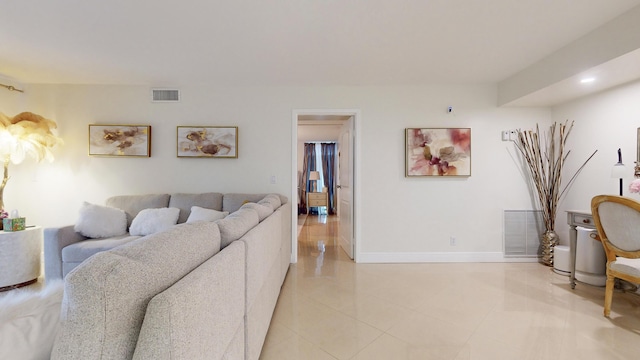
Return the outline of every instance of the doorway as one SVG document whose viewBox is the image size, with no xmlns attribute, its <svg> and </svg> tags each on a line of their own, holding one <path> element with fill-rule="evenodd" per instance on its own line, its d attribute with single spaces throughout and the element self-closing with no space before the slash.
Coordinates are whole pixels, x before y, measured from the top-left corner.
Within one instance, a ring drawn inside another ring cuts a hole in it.
<svg viewBox="0 0 640 360">
<path fill-rule="evenodd" d="M 349 139 L 349 150 L 343 149 L 339 150 L 340 156 L 336 157 L 336 162 L 343 160 L 337 175 L 338 179 L 336 190 L 336 203 L 338 203 L 338 218 L 342 220 L 343 224 L 340 236 L 340 244 L 347 254 L 357 262 L 359 252 L 358 229 L 359 223 L 358 219 L 359 189 L 358 183 L 359 163 L 359 138 L 360 110 L 294 110 L 292 116 L 292 180 L 291 199 L 297 203 L 300 195 L 298 187 L 299 181 L 299 163 L 302 156 L 299 152 L 299 143 L 310 139 L 302 139 L 298 133 L 298 125 L 313 126 L 324 131 L 329 127 L 350 129 L 348 134 L 338 131 L 335 135 L 334 141 L 340 145 L 345 143 L 345 139 Z M 292 206 L 292 248 L 291 261 L 295 264 L 298 260 L 298 206 Z M 323 138 L 321 131 L 313 141 L 327 141 L 333 139 Z M 352 160 L 349 167 L 344 166 L 345 153 Z"/>
</svg>

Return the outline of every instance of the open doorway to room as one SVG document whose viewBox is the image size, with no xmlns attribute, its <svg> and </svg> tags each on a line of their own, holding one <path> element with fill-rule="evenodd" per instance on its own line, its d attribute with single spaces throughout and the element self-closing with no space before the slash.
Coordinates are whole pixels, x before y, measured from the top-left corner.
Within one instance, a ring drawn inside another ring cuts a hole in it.
<svg viewBox="0 0 640 360">
<path fill-rule="evenodd" d="M 292 199 L 297 202 L 297 206 L 293 206 L 294 239 L 292 261 L 298 263 L 298 256 L 302 256 L 305 261 L 312 260 L 316 264 L 322 263 L 325 257 L 335 260 L 356 260 L 356 223 L 354 213 L 355 205 L 355 153 L 356 125 L 359 111 L 338 111 L 294 111 L 294 169 Z"/>
</svg>

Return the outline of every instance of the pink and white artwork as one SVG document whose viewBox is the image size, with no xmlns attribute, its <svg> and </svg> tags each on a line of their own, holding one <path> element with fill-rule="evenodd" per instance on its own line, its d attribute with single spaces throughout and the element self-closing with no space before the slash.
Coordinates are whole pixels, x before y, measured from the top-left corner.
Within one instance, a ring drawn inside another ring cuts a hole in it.
<svg viewBox="0 0 640 360">
<path fill-rule="evenodd" d="M 419 176 L 471 176 L 471 128 L 406 128 L 406 177 Z"/>
</svg>

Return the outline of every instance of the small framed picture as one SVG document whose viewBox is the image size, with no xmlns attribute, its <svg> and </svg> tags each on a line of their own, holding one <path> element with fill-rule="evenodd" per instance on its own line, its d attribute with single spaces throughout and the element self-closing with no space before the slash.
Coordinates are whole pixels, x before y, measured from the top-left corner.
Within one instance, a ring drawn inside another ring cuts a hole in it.
<svg viewBox="0 0 640 360">
<path fill-rule="evenodd" d="M 151 157 L 151 126 L 147 125 L 103 125 L 89 124 L 89 156 L 96 156 L 135 157 Z"/>
<path fill-rule="evenodd" d="M 177 126 L 177 157 L 217 158 L 238 158 L 238 127 L 228 126 Z"/>
<path fill-rule="evenodd" d="M 471 176 L 471 128 L 407 128 L 405 136 L 406 152 L 405 157 L 406 177 L 443 176 Z"/>
</svg>

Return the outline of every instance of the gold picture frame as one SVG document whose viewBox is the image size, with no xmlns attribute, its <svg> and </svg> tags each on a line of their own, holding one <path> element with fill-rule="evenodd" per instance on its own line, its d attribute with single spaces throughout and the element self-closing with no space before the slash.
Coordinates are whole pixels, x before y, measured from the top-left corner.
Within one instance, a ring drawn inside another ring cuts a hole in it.
<svg viewBox="0 0 640 360">
<path fill-rule="evenodd" d="M 113 125 L 89 124 L 89 156 L 124 157 L 151 157 L 151 125 Z"/>
<path fill-rule="evenodd" d="M 238 158 L 238 126 L 177 126 L 177 157 L 212 158 Z"/>
</svg>

